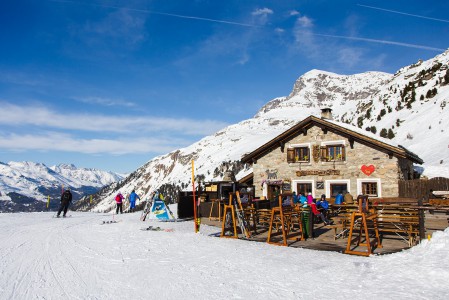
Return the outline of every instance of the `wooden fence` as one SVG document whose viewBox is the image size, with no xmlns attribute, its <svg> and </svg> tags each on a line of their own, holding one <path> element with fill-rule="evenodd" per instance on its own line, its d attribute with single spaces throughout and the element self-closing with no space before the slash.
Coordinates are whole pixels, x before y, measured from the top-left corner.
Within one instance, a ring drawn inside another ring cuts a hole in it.
<svg viewBox="0 0 449 300">
<path fill-rule="evenodd" d="M 439 177 L 430 179 L 404 180 L 399 181 L 399 197 L 410 198 L 416 198 L 414 199 L 423 198 L 428 199 L 429 197 L 430 190 L 437 191 L 449 191 L 449 178 Z"/>
</svg>

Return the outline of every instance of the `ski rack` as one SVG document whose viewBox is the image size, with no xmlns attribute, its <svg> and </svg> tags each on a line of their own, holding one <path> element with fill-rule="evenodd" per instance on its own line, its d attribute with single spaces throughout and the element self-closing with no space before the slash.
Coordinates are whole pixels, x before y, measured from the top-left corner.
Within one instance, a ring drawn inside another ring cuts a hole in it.
<svg viewBox="0 0 449 300">
<path fill-rule="evenodd" d="M 268 234 L 267 243 L 282 246 L 288 246 L 287 239 L 296 241 L 300 240 L 304 240 L 304 233 L 303 226 L 301 220 L 301 209 L 295 209 L 292 205 L 283 207 L 283 197 L 292 196 L 292 194 L 290 193 L 279 194 L 278 201 L 278 206 L 272 208 Z M 300 232 L 299 235 L 299 239 L 296 235 L 290 236 L 290 230 L 293 226 L 293 215 L 297 213 L 297 218 Z M 273 232 L 273 227 L 276 226 L 276 222 L 280 225 L 282 233 L 282 242 L 273 242 L 271 238 L 278 234 Z"/>
<path fill-rule="evenodd" d="M 248 228 L 248 226 L 245 217 L 244 212 L 241 201 L 239 191 L 229 194 L 229 201 L 227 205 L 225 203 L 224 207 L 222 229 L 220 237 L 233 238 L 238 238 L 237 229 L 237 225 L 238 225 L 243 235 L 248 239 L 252 236 Z M 233 231 L 234 235 L 226 235 L 226 216 L 228 213 L 230 211 L 232 222 Z M 234 198 L 235 195 L 235 200 Z"/>
<path fill-rule="evenodd" d="M 377 213 L 369 211 L 369 206 L 368 197 L 363 195 L 359 195 L 357 199 L 358 203 L 358 211 L 351 212 L 351 219 L 350 228 L 346 250 L 343 252 L 346 254 L 350 254 L 362 256 L 368 256 L 373 254 L 374 245 L 377 245 L 378 248 L 382 248 L 378 230 L 378 217 Z M 357 238 L 356 236 L 357 241 L 356 245 L 352 250 L 351 247 L 353 237 L 354 227 L 359 223 L 359 232 Z M 375 238 L 372 242 L 369 235 L 367 221 L 372 221 L 373 225 L 373 229 L 375 233 Z M 366 246 L 367 250 L 366 251 L 354 250 L 359 246 Z M 365 242 L 363 244 L 361 241 L 363 236 L 365 238 Z"/>
<path fill-rule="evenodd" d="M 220 237 L 227 238 L 238 238 L 237 230 L 236 226 L 235 217 L 235 211 L 234 206 L 232 203 L 233 197 L 233 193 L 229 193 L 229 203 L 224 205 L 223 214 L 222 229 Z M 228 213 L 229 211 L 231 216 L 232 221 L 233 231 L 233 235 L 226 235 L 226 217 Z"/>
</svg>

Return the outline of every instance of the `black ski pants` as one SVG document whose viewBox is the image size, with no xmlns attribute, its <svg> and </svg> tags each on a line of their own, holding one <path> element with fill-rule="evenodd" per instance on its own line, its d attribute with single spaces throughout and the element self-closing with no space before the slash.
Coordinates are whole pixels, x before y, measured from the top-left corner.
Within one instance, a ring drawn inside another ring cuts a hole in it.
<svg viewBox="0 0 449 300">
<path fill-rule="evenodd" d="M 67 212 L 69 205 L 70 202 L 68 201 L 61 201 L 59 209 L 57 215 L 58 216 L 60 215 L 62 211 L 64 211 L 63 216 L 65 216 Z"/>
<path fill-rule="evenodd" d="M 117 215 L 120 210 L 121 215 L 122 213 L 122 203 L 117 203 L 116 212 Z"/>
</svg>

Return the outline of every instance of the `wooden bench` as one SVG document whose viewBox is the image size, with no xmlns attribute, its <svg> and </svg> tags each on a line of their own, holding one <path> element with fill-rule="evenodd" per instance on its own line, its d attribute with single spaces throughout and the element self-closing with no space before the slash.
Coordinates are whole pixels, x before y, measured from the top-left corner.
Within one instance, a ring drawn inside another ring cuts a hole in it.
<svg viewBox="0 0 449 300">
<path fill-rule="evenodd" d="M 381 206 L 377 207 L 378 221 L 378 228 L 380 233 L 387 234 L 391 233 L 400 237 L 411 246 L 415 245 L 418 239 L 417 238 L 419 235 L 419 210 L 416 208 L 408 207 L 404 207 L 392 205 L 393 206 Z"/>
<path fill-rule="evenodd" d="M 333 235 L 334 239 L 335 240 L 341 237 L 346 237 L 346 236 L 348 232 L 350 220 L 350 214 L 346 213 L 344 213 L 339 215 L 332 218 L 333 223 L 335 224 L 325 226 L 325 228 L 333 229 L 334 233 Z M 341 229 L 340 230 L 340 231 L 337 230 Z"/>
</svg>

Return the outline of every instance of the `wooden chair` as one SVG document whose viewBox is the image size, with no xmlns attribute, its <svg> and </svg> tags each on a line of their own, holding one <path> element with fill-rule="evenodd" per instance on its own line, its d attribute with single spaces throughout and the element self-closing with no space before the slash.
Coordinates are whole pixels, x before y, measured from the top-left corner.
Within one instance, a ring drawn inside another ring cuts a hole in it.
<svg viewBox="0 0 449 300">
<path fill-rule="evenodd" d="M 369 228 L 367 222 L 372 222 L 372 227 L 375 233 L 375 240 L 373 241 L 377 246 L 378 248 L 382 248 L 378 228 L 378 215 L 374 211 L 370 211 L 369 206 L 368 197 L 366 196 L 359 195 L 357 199 L 358 207 L 358 211 L 351 212 L 351 219 L 348 240 L 346 249 L 344 253 L 365 256 L 370 256 L 373 252 L 373 246 L 369 234 L 368 230 Z M 351 244 L 353 240 L 354 228 L 358 227 L 359 231 L 358 235 L 356 238 L 357 240 L 356 247 L 361 246 L 366 246 L 366 251 L 351 249 Z M 364 237 L 364 242 L 361 241 Z"/>
<path fill-rule="evenodd" d="M 291 196 L 290 192 L 289 194 L 283 194 L 279 195 L 278 200 L 278 206 L 271 209 L 270 221 L 267 242 L 268 243 L 277 245 L 288 246 L 287 239 L 296 240 L 300 239 L 300 241 L 304 239 L 302 226 L 300 216 L 297 211 L 295 211 L 291 205 L 283 206 L 283 197 Z M 282 237 L 282 242 L 273 242 L 272 238 L 280 233 L 273 234 L 273 231 L 274 227 L 278 233 L 280 228 L 280 230 Z M 298 222 L 299 234 L 296 234 L 293 236 L 290 236 L 290 232 L 293 227 L 293 221 Z M 292 217 L 295 215 L 295 218 Z M 296 236 L 299 235 L 299 238 Z"/>
</svg>

